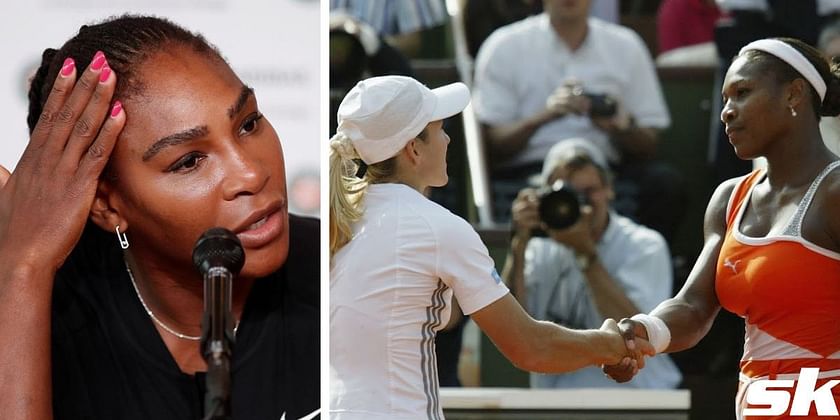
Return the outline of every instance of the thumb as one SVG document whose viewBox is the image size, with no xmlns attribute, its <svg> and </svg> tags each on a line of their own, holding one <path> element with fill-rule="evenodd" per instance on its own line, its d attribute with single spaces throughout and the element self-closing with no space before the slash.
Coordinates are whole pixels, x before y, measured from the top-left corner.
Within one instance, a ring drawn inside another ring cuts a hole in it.
<svg viewBox="0 0 840 420">
<path fill-rule="evenodd" d="M 0 188 L 2 188 L 6 183 L 10 177 L 10 173 L 6 168 L 1 165 L 0 166 Z"/>
<path fill-rule="evenodd" d="M 619 331 L 619 329 L 618 325 L 615 320 L 611 318 L 606 318 L 608 319 L 605 319 L 601 327 L 600 326 L 600 330 L 605 331 L 615 332 Z"/>
</svg>

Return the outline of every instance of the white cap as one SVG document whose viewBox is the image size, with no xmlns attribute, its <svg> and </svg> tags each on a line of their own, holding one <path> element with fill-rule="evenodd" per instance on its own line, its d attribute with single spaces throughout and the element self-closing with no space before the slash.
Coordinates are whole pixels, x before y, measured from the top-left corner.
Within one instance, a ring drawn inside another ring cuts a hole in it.
<svg viewBox="0 0 840 420">
<path fill-rule="evenodd" d="M 549 151 L 544 161 L 541 176 L 542 183 L 547 182 L 552 174 L 560 163 L 568 160 L 576 155 L 582 154 L 586 155 L 598 166 L 604 170 L 609 170 L 606 158 L 602 152 L 589 140 L 582 138 L 571 138 L 562 140 L 553 146 Z"/>
<path fill-rule="evenodd" d="M 338 126 L 336 133 L 348 137 L 360 158 L 367 164 L 374 164 L 388 159 L 396 155 L 409 141 L 417 136 L 431 122 L 448 118 L 462 111 L 470 102 L 470 93 L 466 86 L 459 82 L 431 90 L 413 78 L 402 76 L 384 76 L 370 78 L 359 82 L 344 98 L 338 108 L 337 115 Z"/>
</svg>

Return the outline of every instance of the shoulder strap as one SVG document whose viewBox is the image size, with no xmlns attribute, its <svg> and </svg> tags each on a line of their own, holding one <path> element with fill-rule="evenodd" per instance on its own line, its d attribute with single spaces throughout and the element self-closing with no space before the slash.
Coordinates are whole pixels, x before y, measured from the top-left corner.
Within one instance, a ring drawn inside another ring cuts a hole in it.
<svg viewBox="0 0 840 420">
<path fill-rule="evenodd" d="M 840 161 L 834 161 L 825 167 L 821 173 L 816 177 L 809 187 L 799 204 L 795 213 L 791 220 L 783 232 L 783 235 L 790 236 L 801 236 L 801 229 L 802 221 L 809 207 L 818 188 L 822 181 L 829 173 L 840 165 Z"/>
<path fill-rule="evenodd" d="M 735 187 L 732 192 L 727 206 L 726 217 L 726 224 L 727 228 L 733 224 L 741 207 L 753 185 L 762 178 L 764 171 L 763 169 L 757 169 L 743 178 Z"/>
</svg>

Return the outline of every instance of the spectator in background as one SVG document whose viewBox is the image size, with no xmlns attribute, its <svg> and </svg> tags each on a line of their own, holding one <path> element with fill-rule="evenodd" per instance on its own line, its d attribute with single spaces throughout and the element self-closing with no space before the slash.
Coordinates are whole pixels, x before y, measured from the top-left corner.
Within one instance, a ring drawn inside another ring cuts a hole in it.
<svg viewBox="0 0 840 420">
<path fill-rule="evenodd" d="M 657 29 L 659 54 L 679 48 L 700 44 L 713 42 L 715 23 L 721 15 L 720 11 L 717 7 L 714 0 L 665 0 L 661 3 L 657 16 Z"/>
<path fill-rule="evenodd" d="M 818 47 L 828 58 L 834 62 L 840 61 L 840 20 L 835 20 L 825 26 L 820 35 L 818 43 Z M 819 127 L 823 140 L 828 148 L 836 155 L 840 156 L 840 119 L 837 117 L 825 116 L 821 118 Z"/>
<path fill-rule="evenodd" d="M 515 22 L 530 16 L 543 13 L 542 0 L 465 0 L 463 17 L 469 53 L 472 57 L 476 57 L 480 46 L 489 35 L 498 28 Z M 619 23 L 619 6 L 617 0 L 592 0 L 591 15 L 612 23 Z"/>
<path fill-rule="evenodd" d="M 661 235 L 611 211 L 609 205 L 614 193 L 604 156 L 587 141 L 579 139 L 556 144 L 549 152 L 541 176 L 546 186 L 561 180 L 586 197 L 589 204 L 577 222 L 565 230 L 548 230 L 548 237 L 533 237 L 534 230 L 541 227 L 538 192 L 531 188 L 523 189 L 512 205 L 514 235 L 502 275 L 522 305 L 537 319 L 548 320 L 573 329 L 598 327 L 606 318 L 622 319 L 654 308 L 658 302 L 672 295 L 672 272 L 668 247 Z M 557 375 L 531 375 L 531 386 L 539 388 L 615 387 L 616 383 L 605 376 L 596 368 L 587 368 L 574 372 Z M 642 388 L 675 388 L 681 380 L 681 374 L 669 357 L 658 356 L 649 360 L 630 386 Z"/>
<path fill-rule="evenodd" d="M 510 204 L 520 189 L 527 185 L 529 177 L 540 172 L 545 155 L 553 145 L 571 138 L 586 138 L 606 156 L 617 172 L 617 209 L 670 237 L 676 228 L 682 204 L 674 171 L 652 161 L 658 140 L 658 131 L 670 125 L 670 118 L 649 52 L 638 35 L 629 29 L 588 16 L 592 0 L 565 1 L 543 0 L 545 13 L 501 28 L 490 36 L 478 52 L 475 78 L 474 107 L 489 146 L 493 193 L 500 219 L 509 219 Z"/>
<path fill-rule="evenodd" d="M 330 0 L 330 10 L 341 10 L 370 25 L 381 35 L 406 55 L 410 57 L 416 56 L 420 49 L 421 39 L 420 33 L 428 29 L 438 27 L 446 23 L 448 17 L 444 0 L 422 0 L 404 1 L 382 0 Z"/>
</svg>

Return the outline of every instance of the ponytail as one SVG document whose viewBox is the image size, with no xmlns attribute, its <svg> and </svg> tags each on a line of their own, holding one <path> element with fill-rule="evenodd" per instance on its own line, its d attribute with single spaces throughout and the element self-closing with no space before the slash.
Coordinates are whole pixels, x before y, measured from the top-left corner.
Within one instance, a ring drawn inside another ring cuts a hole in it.
<svg viewBox="0 0 840 420">
<path fill-rule="evenodd" d="M 364 211 L 362 207 L 364 198 L 368 185 L 392 179 L 396 172 L 396 157 L 368 166 L 364 174 L 357 176 L 361 161 L 349 138 L 339 133 L 330 140 L 329 203 L 330 214 L 329 227 L 330 258 L 352 239 L 352 224 L 360 219 Z"/>
</svg>

